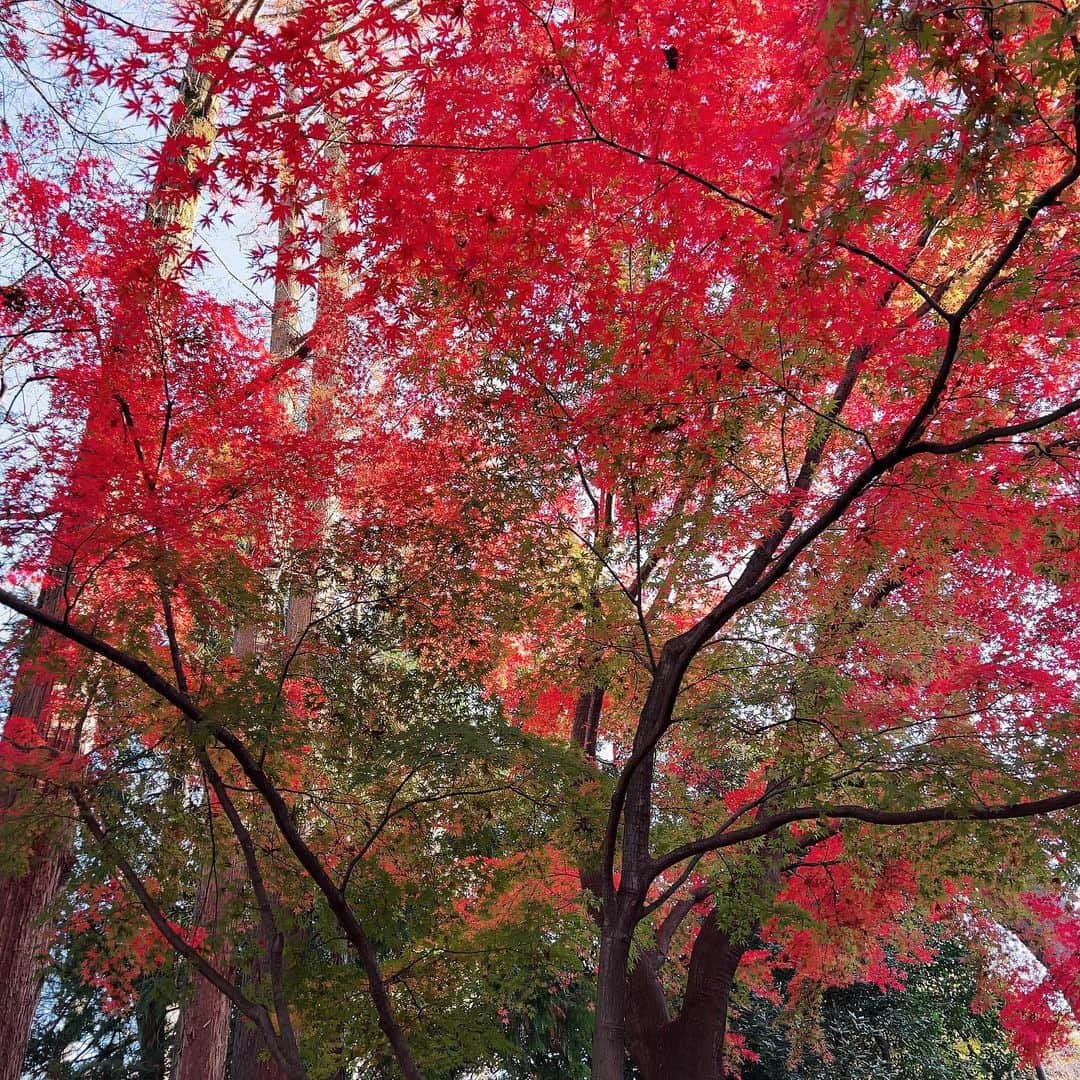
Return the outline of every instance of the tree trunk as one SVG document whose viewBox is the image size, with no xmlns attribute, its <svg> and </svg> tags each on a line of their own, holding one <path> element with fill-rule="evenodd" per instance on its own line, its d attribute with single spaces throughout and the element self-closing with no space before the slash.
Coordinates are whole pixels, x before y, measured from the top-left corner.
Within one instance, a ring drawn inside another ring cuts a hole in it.
<svg viewBox="0 0 1080 1080">
<path fill-rule="evenodd" d="M 52 831 L 34 843 L 27 872 L 23 876 L 0 880 L 0 1080 L 17 1080 L 26 1050 L 27 1040 L 41 990 L 46 959 L 53 932 L 51 917 L 71 865 L 71 829 L 62 824 L 58 834 Z M 42 635 L 37 626 L 32 627 L 23 645 L 3 740 L 15 746 L 32 744 L 39 737 L 59 752 L 73 751 L 78 729 L 57 725 L 48 708 L 56 679 L 47 665 L 38 662 Z M 38 605 L 51 614 L 60 613 L 66 579 L 60 575 L 58 583 L 43 589 Z M 18 777 L 4 776 L 0 810 L 10 810 L 18 796 Z M 38 790 L 33 797 L 44 800 L 48 793 Z"/>
<path fill-rule="evenodd" d="M 136 1007 L 136 1020 L 139 1049 L 137 1072 L 138 1080 L 166 1080 L 166 1051 L 168 1043 L 168 1029 L 166 1003 L 158 994 L 148 991 L 145 983 L 140 989 Z"/>
<path fill-rule="evenodd" d="M 182 1011 L 179 1033 L 176 1080 L 224 1080 L 226 1067 L 232 1009 L 228 998 L 202 978 L 197 977 L 192 999 Z M 269 347 L 274 355 L 282 357 L 292 354 L 299 343 L 298 310 L 300 287 L 292 270 L 298 254 L 294 249 L 297 221 L 295 213 L 289 213 L 279 225 L 277 241 L 278 274 L 275 287 Z M 247 625 L 236 628 L 231 652 L 240 661 L 259 653 L 258 632 L 256 626 Z M 208 898 L 213 893 L 214 905 L 204 909 L 208 926 L 214 926 L 226 897 L 217 897 L 216 867 L 210 866 L 203 887 Z M 233 947 L 228 933 L 222 936 L 222 946 L 213 959 L 215 967 L 221 972 L 231 972 L 233 965 Z M 252 1029 L 250 1033 L 260 1047 L 264 1046 L 261 1036 Z M 241 1020 L 238 1030 L 250 1027 Z M 237 867 L 236 883 L 240 873 Z"/>
<path fill-rule="evenodd" d="M 571 741 L 580 747 L 588 758 L 595 759 L 599 724 L 603 704 L 604 690 L 602 686 L 595 686 L 590 690 L 582 692 L 578 698 L 572 724 Z"/>
<path fill-rule="evenodd" d="M 69 832 L 65 832 L 58 851 L 36 853 L 27 874 L 0 884 L 0 994 L 0 1079 L 18 1080 L 28 1038 L 43 980 L 45 959 L 53 932 L 50 915 L 55 906 L 71 864 Z"/>
<path fill-rule="evenodd" d="M 662 1033 L 670 1024 L 669 1008 L 659 976 L 665 959 L 659 950 L 650 949 L 641 956 L 630 972 L 626 1035 L 629 1054 L 643 1076 L 649 1080 L 655 1070 L 655 1061 Z"/>
<path fill-rule="evenodd" d="M 285 1073 L 269 1053 L 264 1037 L 256 1027 L 240 1016 L 235 1016 L 228 1073 L 229 1080 L 287 1080 Z M 243 989 L 248 996 L 258 1000 L 267 1000 L 270 995 L 260 992 L 260 984 L 270 982 L 267 943 L 260 938 L 259 947 L 243 981 Z M 290 937 L 293 948 L 298 949 L 307 941 L 307 933 L 294 934 Z"/>
<path fill-rule="evenodd" d="M 625 784 L 625 797 L 617 817 L 611 817 L 603 853 L 603 888 L 606 894 L 611 887 L 608 864 L 614 863 L 615 821 L 621 819 L 622 831 L 620 878 L 615 896 L 605 895 L 602 914 L 601 945 L 597 976 L 597 1003 L 593 1050 L 593 1080 L 622 1080 L 626 1054 L 629 959 L 631 941 L 649 885 L 650 845 L 654 767 L 654 739 L 670 716 L 687 663 L 685 655 L 669 642 L 663 651 L 641 714 L 632 750 L 633 772 L 620 778 Z"/>
<path fill-rule="evenodd" d="M 183 1008 L 177 1028 L 173 1080 L 222 1080 L 225 1075 L 228 1051 L 231 1014 L 231 1002 L 203 979 L 196 975 L 191 998 Z M 205 927 L 215 927 L 219 922 L 230 886 L 229 880 L 219 883 L 217 873 L 219 868 L 212 866 L 206 872 L 200 892 L 199 908 L 203 913 L 200 923 Z M 232 970 L 233 952 L 231 941 L 227 933 L 222 936 L 222 944 L 212 957 L 215 967 L 226 975 Z M 226 872 L 227 879 L 236 877 L 236 867 L 231 867 Z"/>
<path fill-rule="evenodd" d="M 229 1080 L 285 1080 L 283 1072 L 267 1051 L 264 1039 L 254 1026 L 239 1019 L 235 1026 L 233 1034 L 232 1052 L 229 1069 Z"/>
<path fill-rule="evenodd" d="M 683 1005 L 678 1017 L 662 1031 L 648 1080 L 724 1080 L 723 1052 L 731 993 L 737 969 L 746 945 L 735 942 L 719 928 L 712 914 L 704 920 L 692 953 Z"/>
<path fill-rule="evenodd" d="M 230 1017 L 228 1008 L 220 1008 L 221 995 L 203 990 L 206 985 L 200 978 L 196 993 L 183 1012 L 183 1023 L 178 1027 L 174 1080 L 211 1080 L 216 1077 L 224 1077 L 229 1043 Z"/>
<path fill-rule="evenodd" d="M 326 323 L 336 323 L 341 319 L 348 283 L 335 242 L 342 223 L 342 207 L 333 190 L 326 195 L 320 245 L 320 265 L 315 316 L 316 356 L 312 366 L 307 424 L 321 425 L 333 421 L 328 415 L 338 379 L 338 368 L 344 344 L 340 334 L 326 332 Z M 282 1070 L 267 1053 L 265 1042 L 257 1029 L 239 1019 L 234 1028 L 229 1080 L 285 1080 Z M 286 645 L 298 650 L 314 619 L 317 600 L 317 584 L 314 576 L 302 582 L 292 582 L 284 620 Z M 283 356 L 294 352 L 301 341 L 299 325 L 289 313 L 295 311 L 299 290 L 290 286 L 288 296 L 276 295 L 274 324 L 271 335 L 271 351 Z M 261 950 L 245 981 L 248 985 L 261 983 L 268 975 Z M 340 164 L 340 147 L 332 142 L 327 152 L 335 176 Z M 315 515 L 322 519 L 324 535 L 330 510 L 320 502 L 315 507 Z M 337 133 L 338 124 L 331 118 L 331 130 Z M 294 938 L 292 942 L 294 949 L 300 943 Z"/>
<path fill-rule="evenodd" d="M 617 924 L 613 930 L 603 930 L 597 978 L 596 1018 L 592 1054 L 592 1080 L 623 1080 L 626 1054 L 625 1024 L 627 1005 L 627 978 L 631 939 L 631 932 Z"/>
</svg>

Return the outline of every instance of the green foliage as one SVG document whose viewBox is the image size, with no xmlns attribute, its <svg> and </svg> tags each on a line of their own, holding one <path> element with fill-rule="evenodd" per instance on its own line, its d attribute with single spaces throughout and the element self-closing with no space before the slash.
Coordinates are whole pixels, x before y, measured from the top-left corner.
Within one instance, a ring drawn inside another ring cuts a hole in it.
<svg viewBox="0 0 1080 1080">
<path fill-rule="evenodd" d="M 136 1000 L 131 1009 L 119 1010 L 106 1008 L 101 990 L 88 984 L 82 968 L 93 934 L 67 934 L 55 948 L 43 994 L 31 1033 L 24 1068 L 24 1080 L 165 1080 L 167 1037 L 165 1022 L 165 1009 L 176 997 L 176 982 L 171 967 L 159 974 L 138 980 Z"/>
<path fill-rule="evenodd" d="M 755 996 L 733 1025 L 760 1060 L 744 1066 L 741 1080 L 1004 1080 L 1018 1080 L 1023 1076 L 994 1011 L 977 1008 L 975 978 L 969 953 L 955 940 L 940 942 L 933 963 L 912 970 L 905 989 L 884 991 L 865 983 L 827 991 L 819 1002 L 820 1013 L 809 1021 L 805 1015 L 784 1015 L 777 1006 Z"/>
<path fill-rule="evenodd" d="M 509 1080 L 516 1078 L 535 1080 L 587 1080 L 590 1075 L 589 1060 L 594 1020 L 592 1003 L 593 987 L 587 980 L 564 986 L 557 983 L 539 990 L 526 1005 L 526 1010 L 508 1026 L 507 1034 L 512 1044 L 510 1050 L 501 1058 L 500 1065 Z"/>
</svg>

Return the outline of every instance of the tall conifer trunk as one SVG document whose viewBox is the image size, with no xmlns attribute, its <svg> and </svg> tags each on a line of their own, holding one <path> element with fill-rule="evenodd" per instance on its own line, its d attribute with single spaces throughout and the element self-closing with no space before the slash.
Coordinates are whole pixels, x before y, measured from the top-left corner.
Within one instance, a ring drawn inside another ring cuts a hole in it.
<svg viewBox="0 0 1080 1080">
<path fill-rule="evenodd" d="M 182 1008 L 177 1031 L 174 1080 L 224 1080 L 227 1065 L 232 1014 L 231 1001 L 202 977 L 195 976 L 191 999 Z M 270 350 L 275 356 L 286 357 L 295 352 L 300 338 L 297 308 L 300 290 L 294 274 L 290 272 L 296 226 L 295 216 L 290 215 L 280 224 L 278 239 L 278 270 L 271 321 Z M 238 860 L 224 868 L 211 864 L 205 868 L 201 892 L 202 926 L 222 930 L 219 946 L 211 960 L 218 971 L 230 973 L 235 969 L 234 937 L 227 926 L 222 926 L 229 900 L 242 883 L 243 870 Z M 259 651 L 257 630 L 250 625 L 236 629 L 231 652 L 241 662 Z M 265 1047 L 259 1034 L 252 1029 L 246 1031 L 247 1042 L 261 1052 Z M 268 1078 L 281 1075 L 272 1060 L 266 1064 Z M 241 1022 L 238 1028 L 249 1029 L 250 1025 Z M 251 1067 L 258 1065 L 253 1057 Z"/>
<path fill-rule="evenodd" d="M 334 391 L 344 344 L 342 307 L 347 295 L 348 283 L 336 241 L 343 221 L 342 202 L 332 189 L 325 197 L 320 242 L 318 288 L 313 332 L 314 346 L 310 376 L 307 423 L 318 432 L 333 421 L 332 410 Z M 267 1055 L 260 1033 L 249 1025 L 238 1021 L 234 1028 L 230 1072 L 231 1080 L 282 1080 L 280 1069 Z M 288 648 L 299 648 L 314 618 L 317 599 L 317 583 L 313 578 L 291 582 L 285 618 L 285 641 Z M 326 154 L 331 165 L 332 186 L 340 168 L 339 125 L 331 118 L 332 140 Z M 299 343 L 299 327 L 292 324 L 292 337 L 286 340 L 287 327 L 278 326 L 281 337 L 276 343 L 278 348 L 295 351 Z M 267 976 L 265 966 L 256 961 L 247 977 L 249 989 Z M 315 509 L 315 516 L 322 519 L 324 535 L 331 508 L 321 499 Z"/>
<path fill-rule="evenodd" d="M 339 316 L 347 285 L 334 242 L 343 221 L 340 202 L 331 193 L 326 197 L 320 251 L 320 266 L 315 332 L 318 342 L 310 380 L 309 422 L 319 425 L 327 422 L 341 341 L 337 332 L 320 333 L 328 323 L 335 324 Z M 182 1014 L 176 1080 L 223 1080 L 227 1064 L 231 1007 L 227 998 L 202 979 L 197 980 L 193 998 Z M 296 218 L 290 215 L 280 226 L 278 245 L 279 268 L 271 324 L 270 351 L 279 358 L 294 355 L 302 338 L 298 317 L 299 285 L 289 266 L 298 253 L 292 250 L 296 231 Z M 280 1080 L 279 1066 L 267 1056 L 263 1037 L 248 1024 L 239 1021 L 233 1035 L 231 1076 L 245 1080 Z M 310 624 L 314 612 L 315 590 L 313 582 L 292 585 L 286 612 L 285 637 L 287 647 L 297 646 Z M 252 628 L 241 628 L 234 643 L 234 655 L 242 657 L 258 650 L 258 642 Z M 233 968 L 232 944 L 224 944 L 214 962 L 220 971 Z M 267 975 L 257 957 L 245 979 L 249 991 Z M 341 150 L 332 143 L 328 155 L 336 169 Z M 206 884 L 215 887 L 211 878 Z"/>
<path fill-rule="evenodd" d="M 174 1080 L 213 1080 L 224 1076 L 228 1053 L 231 1008 L 229 1000 L 200 978 L 197 978 L 192 996 L 182 1009 L 177 1028 L 174 1056 Z M 227 899 L 229 883 L 218 879 L 219 868 L 210 867 L 204 879 L 199 900 L 203 926 L 213 926 L 220 918 Z M 226 937 L 226 943 L 212 958 L 218 971 L 229 972 L 233 966 L 231 941 Z M 230 866 L 223 871 L 226 878 L 238 874 L 237 866 Z"/>
</svg>

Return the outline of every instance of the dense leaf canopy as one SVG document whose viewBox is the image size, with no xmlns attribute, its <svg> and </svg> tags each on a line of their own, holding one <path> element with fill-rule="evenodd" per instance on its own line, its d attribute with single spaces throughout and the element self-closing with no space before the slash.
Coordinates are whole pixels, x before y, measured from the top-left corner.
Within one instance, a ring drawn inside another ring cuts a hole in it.
<svg viewBox="0 0 1080 1080">
<path fill-rule="evenodd" d="M 10 1004 L 0 1001 L 0 1054 L 17 1062 L 56 911 L 101 1009 L 131 1011 L 166 970 L 185 1009 L 172 1057 L 204 1052 L 190 1017 L 206 1007 L 288 1080 L 351 1068 L 433 1078 L 507 1061 L 540 1031 L 535 1068 L 712 1080 L 742 1066 L 741 1012 L 782 983 L 785 1023 L 855 983 L 898 989 L 934 959 L 941 932 L 973 941 L 977 984 L 1030 1064 L 1061 1039 L 1080 999 L 1073 861 L 1080 790 L 1080 523 L 1076 503 L 1080 412 L 1080 12 L 1048 0 L 945 5 L 911 0 L 665 4 L 598 0 L 536 8 L 520 0 L 344 0 L 315 4 L 180 1 L 140 14 L 85 3 L 2 7 L 6 118 L 0 136 L 1 543 L 9 569 L 0 597 L 14 627 L 3 655 L 13 690 L 3 738 L 1 954 L 12 956 Z"/>
</svg>

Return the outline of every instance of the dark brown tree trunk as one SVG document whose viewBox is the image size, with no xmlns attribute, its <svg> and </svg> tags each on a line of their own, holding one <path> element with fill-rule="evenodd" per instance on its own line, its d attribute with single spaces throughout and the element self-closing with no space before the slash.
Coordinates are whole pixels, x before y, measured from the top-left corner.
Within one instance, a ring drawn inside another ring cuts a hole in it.
<svg viewBox="0 0 1080 1080">
<path fill-rule="evenodd" d="M 652 767 L 651 758 L 640 765 L 629 785 L 624 820 L 623 859 L 620 886 L 615 895 L 606 897 L 602 907 L 601 926 L 601 946 L 597 974 L 596 1022 L 593 1045 L 593 1080 L 621 1080 L 624 1072 L 627 1044 L 626 1023 L 629 1005 L 630 953 L 631 943 L 645 888 L 640 874 L 647 861 L 648 843 L 648 801 L 651 791 Z M 646 820 L 641 819 L 641 810 L 646 809 Z"/>
<path fill-rule="evenodd" d="M 138 1040 L 137 1080 L 166 1080 L 166 1053 L 168 1041 L 168 1029 L 166 1003 L 161 997 L 148 989 L 148 985 L 144 983 L 140 990 L 136 1006 L 136 1021 Z"/>
<path fill-rule="evenodd" d="M 619 927 L 603 934 L 597 977 L 596 1019 L 592 1055 L 592 1080 L 623 1080 L 626 1054 L 627 975 L 631 940 L 631 929 Z"/>
<path fill-rule="evenodd" d="M 598 730 L 602 707 L 604 692 L 602 687 L 597 686 L 581 694 L 577 701 L 572 726 L 571 741 L 582 748 L 587 757 L 595 759 Z"/>
<path fill-rule="evenodd" d="M 661 1032 L 648 1080 L 724 1080 L 723 1052 L 731 993 L 738 966 L 746 947 L 734 941 L 718 927 L 712 914 L 704 920 L 692 953 L 683 1005 L 678 1017 Z"/>
<path fill-rule="evenodd" d="M 650 949 L 640 957 L 630 973 L 626 1036 L 628 1053 L 644 1078 L 651 1080 L 657 1066 L 657 1057 L 662 1032 L 670 1025 L 669 1007 L 659 977 L 664 958 L 658 950 Z"/>
<path fill-rule="evenodd" d="M 662 651 L 650 690 L 642 710 L 632 752 L 633 771 L 619 780 L 625 795 L 621 807 L 614 802 L 604 842 L 602 880 L 605 893 L 601 921 L 601 949 L 598 963 L 596 1021 L 593 1046 L 593 1080 L 622 1080 L 627 1048 L 626 1024 L 629 998 L 629 947 L 650 883 L 649 874 L 655 739 L 670 716 L 688 660 L 677 644 L 669 643 Z M 622 821 L 621 860 L 618 889 L 611 895 L 616 835 L 614 823 Z"/>
<path fill-rule="evenodd" d="M 656 934 L 657 946 L 642 953 L 629 975 L 626 1035 L 627 1051 L 644 1080 L 723 1080 L 722 1059 L 730 998 L 738 965 L 746 948 L 719 929 L 711 915 L 704 920 L 693 947 L 681 1011 L 672 1019 L 660 977 L 671 935 L 693 906 L 688 899 L 668 930 L 662 923 Z"/>
</svg>

